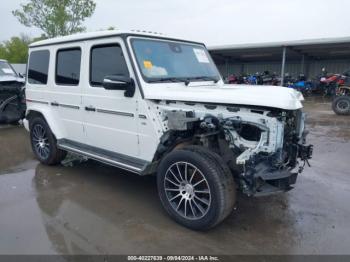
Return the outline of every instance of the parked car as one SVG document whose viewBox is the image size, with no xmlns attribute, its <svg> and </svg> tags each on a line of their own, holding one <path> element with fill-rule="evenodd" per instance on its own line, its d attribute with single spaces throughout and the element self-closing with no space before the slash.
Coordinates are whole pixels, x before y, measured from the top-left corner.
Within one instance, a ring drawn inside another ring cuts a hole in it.
<svg viewBox="0 0 350 262">
<path fill-rule="evenodd" d="M 295 90 L 270 86 L 234 87 L 225 85 L 204 44 L 147 33 L 134 32 L 109 31 L 84 34 L 36 42 L 30 46 L 29 67 L 26 88 L 27 111 L 24 123 L 30 135 L 33 152 L 42 164 L 52 165 L 59 164 L 69 151 L 142 175 L 156 174 L 160 200 L 168 214 L 177 222 L 192 229 L 202 230 L 216 226 L 230 214 L 236 203 L 236 191 L 242 192 L 249 196 L 258 196 L 290 190 L 312 154 L 312 145 L 306 145 L 305 115 L 302 111 L 303 96 Z"/>
<path fill-rule="evenodd" d="M 10 64 L 5 60 L 0 60 L 0 124 L 16 124 L 20 120 L 24 118 L 26 108 L 24 98 L 24 83 L 25 81 L 23 77 L 17 74 Z"/>
</svg>

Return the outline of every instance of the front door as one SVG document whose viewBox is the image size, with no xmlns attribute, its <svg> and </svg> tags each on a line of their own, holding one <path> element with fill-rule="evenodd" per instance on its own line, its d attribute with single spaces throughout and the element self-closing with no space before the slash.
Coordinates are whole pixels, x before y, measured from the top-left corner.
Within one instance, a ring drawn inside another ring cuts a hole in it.
<svg viewBox="0 0 350 262">
<path fill-rule="evenodd" d="M 107 76 L 116 75 L 129 76 L 133 77 L 130 63 L 126 57 L 126 52 L 124 42 L 119 38 L 113 38 L 87 42 L 87 48 L 89 51 L 89 63 L 88 76 L 89 82 L 85 87 L 83 92 L 84 122 L 84 128 L 86 135 L 86 143 L 91 146 L 128 156 L 139 157 L 138 146 L 137 123 L 137 104 L 140 97 L 138 90 L 133 97 L 124 97 L 124 90 L 107 90 L 102 87 L 103 79 Z"/>
</svg>

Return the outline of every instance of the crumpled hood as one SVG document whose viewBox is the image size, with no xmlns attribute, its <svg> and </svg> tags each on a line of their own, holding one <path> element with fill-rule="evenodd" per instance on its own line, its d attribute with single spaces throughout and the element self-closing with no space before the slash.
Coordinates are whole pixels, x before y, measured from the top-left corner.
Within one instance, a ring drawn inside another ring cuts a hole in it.
<svg viewBox="0 0 350 262">
<path fill-rule="evenodd" d="M 155 85 L 144 87 L 144 94 L 146 99 L 165 100 L 198 102 L 223 104 L 260 106 L 290 110 L 294 110 L 302 108 L 302 104 L 301 103 L 304 99 L 302 94 L 294 89 L 277 86 L 262 86 L 240 85 L 205 85 L 191 84 L 188 86 L 176 83 L 167 85 L 162 83 L 159 87 Z"/>
</svg>

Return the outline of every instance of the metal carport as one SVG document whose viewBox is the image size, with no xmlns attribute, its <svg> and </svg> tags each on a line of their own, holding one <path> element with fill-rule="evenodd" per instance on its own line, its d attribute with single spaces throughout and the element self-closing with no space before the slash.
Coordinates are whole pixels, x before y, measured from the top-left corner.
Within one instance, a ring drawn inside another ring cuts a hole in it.
<svg viewBox="0 0 350 262">
<path fill-rule="evenodd" d="M 278 73 L 283 78 L 286 72 L 293 74 L 304 73 L 310 78 L 314 77 L 320 73 L 323 67 L 327 68 L 327 72 L 341 73 L 350 67 L 350 37 L 343 37 L 339 38 L 331 38 L 291 41 L 281 42 L 261 43 L 232 45 L 212 46 L 208 48 L 222 75 L 226 77 L 231 74 L 247 73 L 252 74 L 266 70 Z"/>
</svg>

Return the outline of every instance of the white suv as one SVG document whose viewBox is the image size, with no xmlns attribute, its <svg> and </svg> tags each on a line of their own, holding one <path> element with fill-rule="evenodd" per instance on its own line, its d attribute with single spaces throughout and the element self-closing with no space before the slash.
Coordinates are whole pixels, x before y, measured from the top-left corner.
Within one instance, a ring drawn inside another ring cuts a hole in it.
<svg viewBox="0 0 350 262">
<path fill-rule="evenodd" d="M 302 171 L 302 164 L 311 158 L 312 146 L 305 146 L 304 115 L 301 110 L 303 96 L 294 90 L 281 87 L 263 86 L 258 87 L 225 85 L 205 46 L 200 43 L 165 37 L 155 33 L 108 31 L 71 36 L 42 41 L 31 45 L 26 87 L 27 108 L 25 126 L 30 132 L 31 143 L 35 155 L 44 164 L 52 165 L 60 163 L 69 151 L 142 175 L 156 174 L 160 199 L 166 211 L 179 223 L 193 229 L 207 229 L 216 225 L 225 219 L 234 208 L 237 190 L 251 197 L 289 190 L 296 180 L 297 174 Z"/>
</svg>

